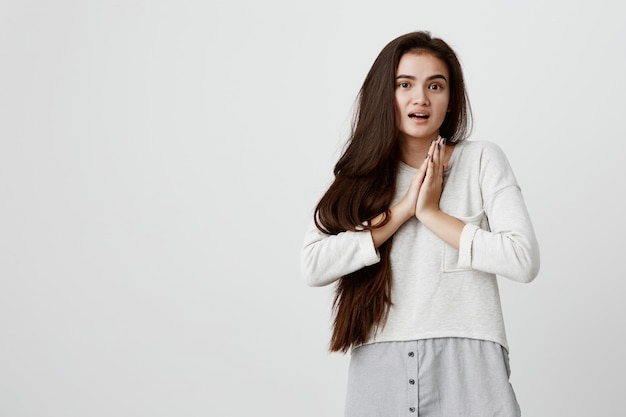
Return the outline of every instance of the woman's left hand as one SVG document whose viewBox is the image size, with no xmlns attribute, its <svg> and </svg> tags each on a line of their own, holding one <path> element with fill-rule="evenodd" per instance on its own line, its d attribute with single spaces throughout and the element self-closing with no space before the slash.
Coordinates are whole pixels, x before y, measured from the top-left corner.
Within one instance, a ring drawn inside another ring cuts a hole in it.
<svg viewBox="0 0 626 417">
<path fill-rule="evenodd" d="M 439 203 L 443 188 L 443 174 L 445 169 L 444 162 L 446 159 L 446 140 L 440 136 L 432 143 L 429 154 L 429 161 L 427 165 L 426 175 L 420 188 L 417 200 L 415 216 L 420 220 L 424 217 L 435 212 L 439 211 Z"/>
</svg>

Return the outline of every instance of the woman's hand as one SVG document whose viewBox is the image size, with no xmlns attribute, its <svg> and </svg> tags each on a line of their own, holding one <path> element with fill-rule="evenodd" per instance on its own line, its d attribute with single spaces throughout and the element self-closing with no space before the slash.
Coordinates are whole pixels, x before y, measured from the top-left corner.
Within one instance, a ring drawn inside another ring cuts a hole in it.
<svg viewBox="0 0 626 417">
<path fill-rule="evenodd" d="M 415 210 L 415 216 L 420 220 L 427 216 L 439 211 L 439 203 L 443 189 L 443 184 L 444 164 L 446 153 L 446 142 L 444 138 L 438 137 L 431 145 L 426 161 L 426 168 L 424 177 L 418 192 Z"/>
<path fill-rule="evenodd" d="M 446 141 L 440 137 L 431 145 L 425 176 L 420 187 L 416 204 L 415 215 L 418 219 L 423 224 L 436 235 L 454 248 L 459 249 L 460 237 L 465 224 L 460 220 L 441 211 L 439 205 L 443 189 L 443 175 L 446 168 Z"/>
<path fill-rule="evenodd" d="M 385 217 L 385 212 L 372 219 L 371 225 L 374 226 L 371 230 L 374 246 L 377 248 L 390 238 L 405 222 L 416 215 L 416 207 L 421 188 L 429 165 L 429 157 L 427 156 L 416 173 L 415 173 L 405 194 L 399 202 L 390 208 L 388 215 L 387 223 L 378 227 Z M 430 146 L 429 155 L 431 155 L 434 148 L 434 143 Z"/>
<path fill-rule="evenodd" d="M 433 142 L 425 159 L 413 177 L 405 194 L 398 204 L 397 206 L 404 215 L 405 221 L 416 215 L 416 209 L 419 197 L 420 191 L 427 173 L 430 157 L 434 148 L 434 142 Z"/>
</svg>

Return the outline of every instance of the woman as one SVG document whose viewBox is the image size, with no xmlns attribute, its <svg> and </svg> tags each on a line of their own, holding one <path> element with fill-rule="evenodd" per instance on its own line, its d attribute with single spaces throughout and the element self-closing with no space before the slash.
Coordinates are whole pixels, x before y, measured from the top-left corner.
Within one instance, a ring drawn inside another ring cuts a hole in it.
<svg viewBox="0 0 626 417">
<path fill-rule="evenodd" d="M 345 416 L 520 416 L 519 407 L 509 380 L 508 350 L 496 276 L 530 283 L 539 271 L 539 251 L 533 228 L 514 174 L 500 148 L 490 142 L 467 141 L 471 115 L 460 64 L 454 52 L 443 40 L 431 37 L 428 32 L 413 32 L 397 38 L 384 47 L 371 68 L 359 93 L 359 104 L 350 139 L 334 170 L 335 179 L 316 207 L 314 221 L 305 236 L 301 259 L 303 275 L 310 286 L 321 286 L 337 282 L 331 351 L 351 352 Z"/>
</svg>

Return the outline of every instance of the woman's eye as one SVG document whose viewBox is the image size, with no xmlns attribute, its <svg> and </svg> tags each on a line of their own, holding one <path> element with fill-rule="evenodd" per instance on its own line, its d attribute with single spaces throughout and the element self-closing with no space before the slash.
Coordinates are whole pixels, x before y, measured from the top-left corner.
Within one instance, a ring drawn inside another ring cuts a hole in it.
<svg viewBox="0 0 626 417">
<path fill-rule="evenodd" d="M 432 84 L 430 87 L 431 90 L 441 90 L 443 87 L 441 85 L 437 84 Z"/>
<path fill-rule="evenodd" d="M 401 82 L 400 84 L 399 82 L 399 87 L 402 88 L 408 88 L 409 86 L 410 85 L 406 82 Z"/>
</svg>

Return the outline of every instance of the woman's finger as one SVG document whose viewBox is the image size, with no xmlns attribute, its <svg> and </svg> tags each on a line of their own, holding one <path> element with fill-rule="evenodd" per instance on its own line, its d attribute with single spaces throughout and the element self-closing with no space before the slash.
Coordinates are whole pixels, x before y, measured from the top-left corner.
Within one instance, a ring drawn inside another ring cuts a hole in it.
<svg viewBox="0 0 626 417">
<path fill-rule="evenodd" d="M 429 182 L 432 177 L 435 170 L 435 162 L 438 158 L 437 154 L 438 150 L 437 149 L 438 141 L 439 137 L 431 143 L 427 157 L 427 168 L 426 177 Z"/>
<path fill-rule="evenodd" d="M 436 156 L 435 160 L 436 164 L 436 170 L 435 174 L 436 174 L 438 178 L 443 176 L 443 162 L 445 159 L 445 155 L 446 149 L 443 137 L 439 136 L 437 143 Z"/>
<path fill-rule="evenodd" d="M 442 162 L 442 169 L 444 172 L 447 168 L 446 156 L 449 151 L 449 149 L 447 145 L 448 142 L 446 138 L 442 138 L 442 156 L 441 154 Z"/>
<path fill-rule="evenodd" d="M 426 174 L 428 170 L 429 160 L 430 159 L 429 155 L 427 155 L 421 165 L 416 175 L 418 176 L 419 182 L 418 189 L 422 184 L 425 178 Z"/>
<path fill-rule="evenodd" d="M 434 144 L 433 153 L 433 158 L 432 156 L 433 163 L 438 163 L 439 161 L 439 156 L 441 147 L 440 142 L 440 137 L 439 135 L 435 141 L 434 140 L 433 146 Z"/>
</svg>

